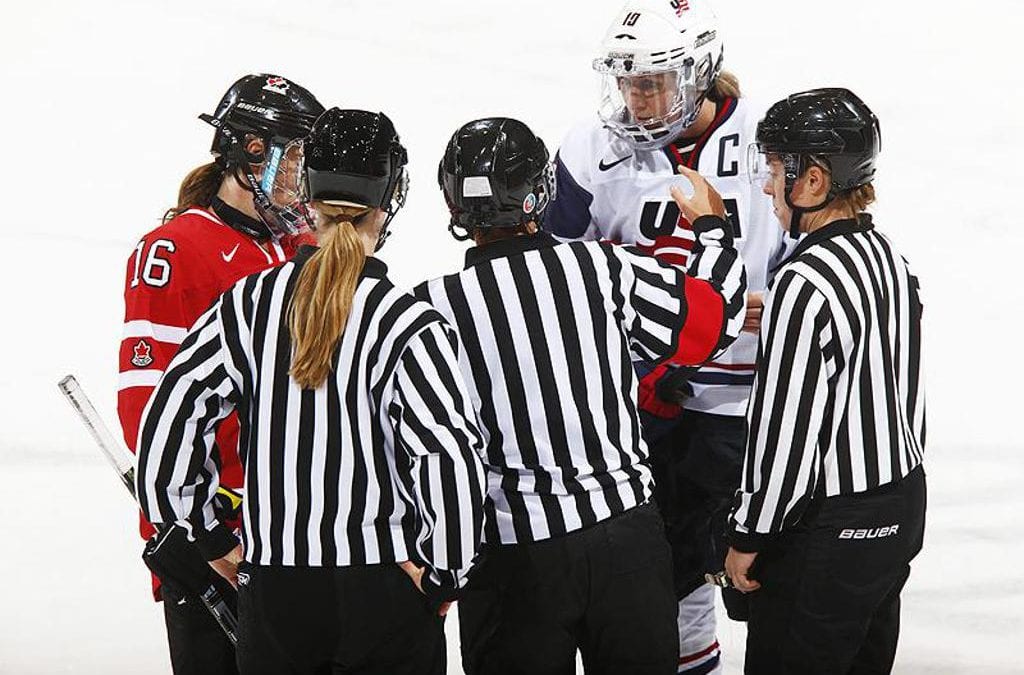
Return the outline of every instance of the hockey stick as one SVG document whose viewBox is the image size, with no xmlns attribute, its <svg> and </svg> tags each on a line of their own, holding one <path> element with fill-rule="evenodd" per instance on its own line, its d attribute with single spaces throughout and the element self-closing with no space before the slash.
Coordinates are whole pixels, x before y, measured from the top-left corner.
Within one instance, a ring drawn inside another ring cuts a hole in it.
<svg viewBox="0 0 1024 675">
<path fill-rule="evenodd" d="M 76 411 L 103 453 L 120 478 L 123 484 L 136 501 L 134 457 L 125 448 L 115 441 L 108 428 L 74 376 L 68 375 L 59 381 L 58 388 Z M 199 596 L 203 603 L 219 624 L 233 645 L 237 645 L 237 619 L 212 582 Z M 233 501 L 237 496 L 225 491 Z"/>
</svg>

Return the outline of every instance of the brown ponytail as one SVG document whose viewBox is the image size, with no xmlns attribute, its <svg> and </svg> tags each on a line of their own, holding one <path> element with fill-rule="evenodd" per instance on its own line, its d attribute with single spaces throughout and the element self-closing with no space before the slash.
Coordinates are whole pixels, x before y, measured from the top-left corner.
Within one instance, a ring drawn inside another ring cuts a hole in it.
<svg viewBox="0 0 1024 675">
<path fill-rule="evenodd" d="M 333 353 L 340 339 L 350 313 L 355 292 L 366 258 L 366 251 L 353 223 L 371 211 L 363 207 L 337 206 L 315 203 L 318 219 L 317 229 L 323 231 L 319 249 L 303 266 L 295 285 L 288 316 L 293 352 L 290 374 L 303 389 L 316 389 L 325 381 L 331 369 Z"/>
<path fill-rule="evenodd" d="M 167 210 L 163 217 L 164 224 L 192 207 L 209 207 L 213 198 L 217 193 L 224 176 L 224 170 L 215 161 L 193 169 L 183 180 L 179 189 L 177 206 Z"/>
<path fill-rule="evenodd" d="M 738 98 L 742 96 L 739 83 L 737 76 L 730 72 L 723 70 L 716 79 L 708 93 L 708 98 L 714 102 L 718 103 L 727 98 Z"/>
</svg>

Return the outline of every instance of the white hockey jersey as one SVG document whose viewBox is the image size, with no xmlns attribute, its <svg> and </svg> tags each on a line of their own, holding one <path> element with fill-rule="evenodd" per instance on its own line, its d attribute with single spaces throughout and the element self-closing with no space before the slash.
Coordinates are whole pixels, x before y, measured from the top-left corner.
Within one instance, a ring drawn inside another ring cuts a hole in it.
<svg viewBox="0 0 1024 675">
<path fill-rule="evenodd" d="M 696 140 L 679 141 L 660 150 L 635 152 L 596 119 L 571 130 L 556 155 L 557 192 L 545 218 L 545 227 L 562 240 L 601 239 L 632 245 L 674 264 L 685 266 L 695 240 L 688 221 L 682 217 L 668 190 L 673 184 L 687 184 L 675 168 L 681 163 L 698 170 L 722 196 L 735 231 L 735 241 L 745 263 L 749 291 L 765 290 L 770 270 L 783 260 L 794 241 L 790 240 L 773 214 L 771 199 L 749 181 L 747 166 L 747 148 L 754 140 L 759 113 L 743 99 L 727 98 L 718 104 L 715 119 L 706 132 Z M 719 415 L 744 416 L 754 373 L 757 345 L 756 335 L 744 332 L 725 353 L 704 367 L 690 379 L 695 394 L 686 401 L 685 408 Z"/>
</svg>

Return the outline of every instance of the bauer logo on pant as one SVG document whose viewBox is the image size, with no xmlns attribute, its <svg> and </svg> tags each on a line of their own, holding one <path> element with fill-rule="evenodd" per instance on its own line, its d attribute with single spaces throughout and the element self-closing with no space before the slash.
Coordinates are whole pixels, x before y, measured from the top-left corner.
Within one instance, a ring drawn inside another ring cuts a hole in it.
<svg viewBox="0 0 1024 675">
<path fill-rule="evenodd" d="M 140 339 L 138 343 L 133 348 L 133 355 L 130 362 L 135 366 L 141 368 L 146 367 L 153 363 L 153 359 L 151 356 L 151 346 L 143 340 Z"/>
<path fill-rule="evenodd" d="M 871 539 L 882 538 L 897 535 L 899 528 L 899 524 L 894 524 L 886 527 L 876 528 L 852 529 L 843 529 L 838 536 L 839 539 Z"/>
</svg>

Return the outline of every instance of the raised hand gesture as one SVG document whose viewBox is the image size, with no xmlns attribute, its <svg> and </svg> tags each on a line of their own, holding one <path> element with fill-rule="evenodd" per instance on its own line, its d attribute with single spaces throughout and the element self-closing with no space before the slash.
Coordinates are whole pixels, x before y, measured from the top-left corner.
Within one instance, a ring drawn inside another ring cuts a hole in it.
<svg viewBox="0 0 1024 675">
<path fill-rule="evenodd" d="M 671 195 L 678 206 L 682 214 L 692 223 L 698 218 L 705 215 L 714 215 L 724 219 L 726 215 L 724 203 L 720 195 L 698 172 L 679 164 L 678 169 L 681 174 L 690 181 L 694 189 L 694 194 L 692 198 L 688 198 L 678 186 L 673 186 L 670 190 Z"/>
</svg>

